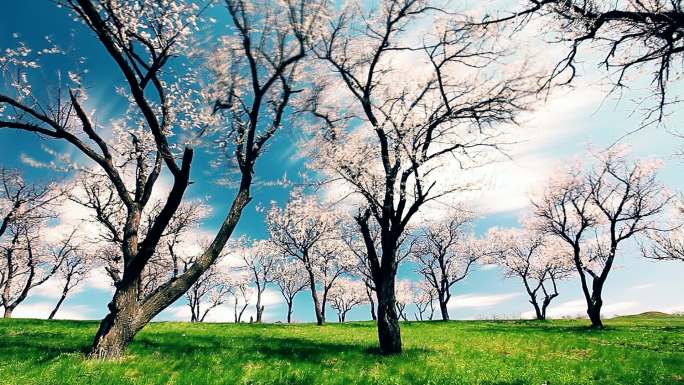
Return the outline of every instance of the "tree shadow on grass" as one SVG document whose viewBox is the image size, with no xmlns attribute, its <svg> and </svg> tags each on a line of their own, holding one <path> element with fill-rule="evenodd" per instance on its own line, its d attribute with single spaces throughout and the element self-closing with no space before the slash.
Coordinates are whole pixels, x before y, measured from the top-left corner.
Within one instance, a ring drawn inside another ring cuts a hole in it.
<svg viewBox="0 0 684 385">
<path fill-rule="evenodd" d="M 28 361 L 36 363 L 46 363 L 53 360 L 59 356 L 66 354 L 86 354 L 91 346 L 89 342 L 85 343 L 76 343 L 62 344 L 58 342 L 64 342 L 64 338 L 57 341 L 50 338 L 15 338 L 8 340 L 4 340 L 0 339 L 0 358 L 15 361 Z"/>
<path fill-rule="evenodd" d="M 238 356 L 242 360 L 246 361 L 252 359 L 270 359 L 288 361 L 295 363 L 303 362 L 314 363 L 320 363 L 334 358 L 354 356 L 371 356 L 384 357 L 376 347 L 370 347 L 366 344 L 359 344 L 323 341 L 290 337 L 264 337 L 252 335 L 243 337 L 234 337 L 225 339 L 199 335 L 188 336 L 179 338 L 160 338 L 155 334 L 150 334 L 136 339 L 132 345 L 134 349 L 152 350 L 166 356 L 201 354 L 219 354 L 223 353 Z M 406 348 L 403 354 L 415 357 L 431 354 L 430 349 L 418 348 Z"/>
</svg>

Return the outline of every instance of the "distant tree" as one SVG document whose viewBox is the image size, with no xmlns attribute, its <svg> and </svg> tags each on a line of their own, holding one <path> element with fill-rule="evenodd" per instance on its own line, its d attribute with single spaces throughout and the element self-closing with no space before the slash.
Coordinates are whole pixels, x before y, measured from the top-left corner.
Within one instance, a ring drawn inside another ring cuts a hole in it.
<svg viewBox="0 0 684 385">
<path fill-rule="evenodd" d="M 4 236 L 10 225 L 21 222 L 39 221 L 48 218 L 54 217 L 54 210 L 59 199 L 63 196 L 63 192 L 54 184 L 49 184 L 31 183 L 25 180 L 22 174 L 19 170 L 15 170 L 0 166 L 0 240 Z"/>
<path fill-rule="evenodd" d="M 676 219 L 670 218 L 668 225 L 663 225 L 664 229 L 651 230 L 647 232 L 647 238 L 649 242 L 641 242 L 641 248 L 643 256 L 650 259 L 661 261 L 684 261 L 684 226 L 681 221 L 681 218 L 684 213 L 684 205 L 680 199 L 672 213 Z"/>
<path fill-rule="evenodd" d="M 51 242 L 45 239 L 45 235 L 49 231 L 45 223 L 38 223 L 33 221 L 14 223 L 9 226 L 5 234 L 7 238 L 0 243 L 0 266 L 3 271 L 0 275 L 0 303 L 4 308 L 4 318 L 11 318 L 13 311 L 27 298 L 30 291 L 36 287 L 41 285 L 56 274 L 65 260 L 74 250 L 70 236 L 57 242 Z"/>
<path fill-rule="evenodd" d="M 449 320 L 448 303 L 451 297 L 451 287 L 467 277 L 472 267 L 481 256 L 481 252 L 475 244 L 474 236 L 469 228 L 472 221 L 472 214 L 462 209 L 451 212 L 444 220 L 433 222 L 421 231 L 417 232 L 416 238 L 411 247 L 411 256 L 416 265 L 417 272 L 436 290 L 441 315 L 443 320 Z"/>
<path fill-rule="evenodd" d="M 95 265 L 93 257 L 88 250 L 88 246 L 81 240 L 77 241 L 75 238 L 75 231 L 82 231 L 77 228 L 71 235 L 59 241 L 60 245 L 60 252 L 64 253 L 64 258 L 62 263 L 56 272 L 55 276 L 63 283 L 62 292 L 58 301 L 48 317 L 48 319 L 53 319 L 68 295 L 87 278 Z"/>
<path fill-rule="evenodd" d="M 0 304 L 4 309 L 4 318 L 10 318 L 15 308 L 25 300 L 32 289 L 44 283 L 58 271 L 64 260 L 73 250 L 72 236 L 59 236 L 60 240 L 54 241 L 47 238 L 55 231 L 50 231 L 48 224 L 56 219 L 58 215 L 57 208 L 64 193 L 55 183 L 47 184 L 31 183 L 25 180 L 19 171 L 0 167 Z"/>
<path fill-rule="evenodd" d="M 204 322 L 207 316 L 211 310 L 226 303 L 233 291 L 231 278 L 229 272 L 225 271 L 225 267 L 220 264 L 214 264 L 197 280 L 185 294 L 189 306 L 191 311 L 191 322 Z"/>
<path fill-rule="evenodd" d="M 415 302 L 415 287 L 413 282 L 406 280 L 399 280 L 396 285 L 396 310 L 400 318 L 405 321 L 409 320 L 407 315 L 406 308 L 409 305 Z"/>
<path fill-rule="evenodd" d="M 503 52 L 485 29 L 462 28 L 463 23 L 450 11 L 437 2 L 409 0 L 388 0 L 369 3 L 348 3 L 330 23 L 315 51 L 325 67 L 316 73 L 310 108 L 324 128 L 314 127 L 312 142 L 305 147 L 312 151 L 316 161 L 309 163 L 315 171 L 342 185 L 344 193 L 356 208 L 355 219 L 364 239 L 378 301 L 378 332 L 380 350 L 386 354 L 401 353 L 401 337 L 396 304 L 395 284 L 398 265 L 398 250 L 406 228 L 425 204 L 462 188 L 463 184 L 456 186 L 437 176 L 449 159 L 470 165 L 480 159 L 476 154 L 495 149 L 501 134 L 499 123 L 513 122 L 517 112 L 525 108 L 525 97 L 530 95 L 526 77 L 522 76 L 515 65 L 508 66 L 506 71 L 497 71 L 497 63 L 505 61 Z M 374 225 L 379 227 L 381 252 L 376 249 L 371 232 Z M 421 29 L 420 39 L 410 34 L 417 28 Z"/>
<path fill-rule="evenodd" d="M 273 244 L 268 241 L 251 241 L 247 239 L 243 239 L 239 240 L 240 245 L 236 251 L 241 261 L 241 268 L 247 270 L 256 288 L 256 322 L 261 323 L 264 310 L 264 305 L 262 305 L 262 296 L 268 284 L 273 282 L 277 260 L 275 256 L 277 251 Z"/>
<path fill-rule="evenodd" d="M 230 293 L 234 301 L 234 322 L 238 323 L 242 322 L 242 317 L 247 307 L 249 306 L 251 298 L 253 295 L 254 289 L 250 285 L 250 278 L 245 275 L 234 276 L 230 283 Z"/>
<path fill-rule="evenodd" d="M 356 306 L 363 304 L 367 302 L 367 297 L 365 291 L 365 285 L 360 281 L 342 277 L 335 282 L 329 293 L 330 306 L 338 312 L 338 322 L 345 322 L 347 313 Z"/>
<path fill-rule="evenodd" d="M 522 229 L 503 229 L 495 228 L 490 230 L 485 241 L 487 252 L 486 261 L 499 265 L 503 269 L 505 277 L 515 277 L 521 279 L 538 320 L 545 320 L 548 307 L 552 300 L 559 295 L 558 291 L 557 282 L 568 277 L 575 267 L 573 261 L 571 248 L 563 241 L 527 227 Z"/>
<path fill-rule="evenodd" d="M 552 234 L 568 244 L 572 251 L 573 262 L 580 278 L 582 290 L 587 304 L 587 313 L 594 328 L 602 328 L 601 311 L 603 304 L 603 290 L 621 244 L 628 239 L 657 228 L 656 221 L 672 197 L 655 176 L 660 162 L 650 161 L 633 162 L 629 161 L 624 148 L 615 148 L 596 154 L 596 164 L 587 170 L 573 168 L 552 179 L 545 188 L 532 202 L 536 219 L 535 228 L 547 234 Z"/>
<path fill-rule="evenodd" d="M 427 320 L 433 320 L 435 309 L 434 303 L 437 299 L 438 295 L 436 289 L 425 280 L 421 280 L 414 288 L 415 292 L 413 300 L 418 312 L 417 314 L 414 314 L 415 319 L 420 321 Z"/>
<path fill-rule="evenodd" d="M 328 293 L 338 278 L 353 267 L 355 262 L 353 256 L 343 243 L 339 235 L 339 214 L 327 209 L 312 196 L 306 196 L 300 191 L 294 191 L 287 205 L 283 210 L 274 204 L 267 215 L 267 222 L 271 237 L 271 241 L 282 255 L 299 261 L 309 276 L 309 284 L 314 306 L 317 322 L 321 326 L 325 321 L 325 311 Z M 321 291 L 317 290 L 320 284 Z"/>
<path fill-rule="evenodd" d="M 274 280 L 287 304 L 287 323 L 292 323 L 293 306 L 294 298 L 309 285 L 309 277 L 305 269 L 301 269 L 301 264 L 295 260 L 280 259 L 277 263 L 274 275 Z"/>
</svg>

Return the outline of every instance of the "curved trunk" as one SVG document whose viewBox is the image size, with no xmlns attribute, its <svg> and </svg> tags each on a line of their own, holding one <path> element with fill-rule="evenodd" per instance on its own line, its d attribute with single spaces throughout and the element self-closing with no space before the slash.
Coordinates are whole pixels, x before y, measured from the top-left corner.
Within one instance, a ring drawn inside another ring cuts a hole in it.
<svg viewBox="0 0 684 385">
<path fill-rule="evenodd" d="M 547 309 L 551 302 L 551 301 L 559 294 L 555 293 L 554 294 L 548 295 L 545 297 L 541 307 L 541 318 L 538 317 L 539 320 L 546 320 Z"/>
<path fill-rule="evenodd" d="M 587 309 L 587 313 L 591 322 L 591 327 L 595 329 L 603 329 L 604 327 L 601 319 L 601 315 L 602 301 L 599 295 L 598 297 L 593 298 L 593 303 L 589 303 L 589 305 Z"/>
<path fill-rule="evenodd" d="M 316 289 L 315 278 L 313 273 L 310 269 L 307 274 L 309 274 L 310 288 L 314 305 L 316 318 L 318 326 L 322 325 L 326 321 L 322 312 L 320 303 Z"/>
<path fill-rule="evenodd" d="M 394 281 L 394 277 L 387 277 L 387 280 L 376 286 L 378 299 L 378 335 L 381 354 L 394 354 L 401 353 L 402 349 L 401 334 L 400 330 L 399 319 L 396 308 L 396 303 Z"/>
<path fill-rule="evenodd" d="M 108 305 L 110 312 L 101 322 L 93 343 L 91 351 L 88 355 L 92 358 L 104 359 L 120 357 L 124 352 L 130 342 L 146 322 L 140 322 L 139 305 L 137 300 L 138 286 L 136 283 L 132 283 L 125 287 L 121 287 L 117 288 L 112 302 Z"/>
<path fill-rule="evenodd" d="M 442 297 L 440 294 L 439 302 L 441 315 L 442 316 L 442 320 L 447 321 L 450 319 L 448 311 L 447 304 L 448 300 L 446 300 L 443 295 Z"/>
<path fill-rule="evenodd" d="M 535 312 L 535 316 L 537 320 L 545 320 L 545 306 L 543 312 L 536 300 L 536 298 L 532 298 L 529 302 L 533 305 Z"/>
<path fill-rule="evenodd" d="M 600 278 L 593 278 L 592 283 L 592 288 L 590 296 L 586 297 L 587 303 L 587 314 L 591 322 L 591 327 L 595 329 L 603 329 L 604 326 L 601 319 L 601 310 L 603 302 L 602 299 L 602 291 L 603 285 L 605 281 L 599 277 Z"/>
<path fill-rule="evenodd" d="M 61 306 L 67 295 L 67 291 L 63 292 L 59 300 L 56 304 L 55 306 L 48 317 L 48 320 L 52 320 Z"/>
<path fill-rule="evenodd" d="M 373 298 L 373 294 L 372 291 L 367 288 L 367 294 L 369 301 L 369 305 L 370 309 L 371 317 L 373 321 L 377 321 L 377 317 L 375 309 L 375 302 Z"/>
</svg>

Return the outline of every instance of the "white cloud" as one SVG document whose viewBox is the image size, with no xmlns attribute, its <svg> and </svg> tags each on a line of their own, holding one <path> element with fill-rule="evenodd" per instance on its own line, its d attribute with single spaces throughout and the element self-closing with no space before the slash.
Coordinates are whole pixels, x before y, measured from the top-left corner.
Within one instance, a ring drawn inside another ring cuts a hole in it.
<svg viewBox="0 0 684 385">
<path fill-rule="evenodd" d="M 92 289 L 109 292 L 110 294 L 114 294 L 114 288 L 111 277 L 105 271 L 104 267 L 98 267 L 90 272 L 90 273 L 81 285 L 85 290 L 85 288 Z"/>
<path fill-rule="evenodd" d="M 41 285 L 34 288 L 30 293 L 32 297 L 34 296 L 52 299 L 58 299 L 62 294 L 63 286 L 64 282 L 60 280 L 53 277 Z M 80 291 L 80 287 L 76 287 L 74 291 L 78 289 Z"/>
<path fill-rule="evenodd" d="M 450 309 L 473 308 L 471 309 L 480 308 L 485 308 L 494 306 L 507 301 L 520 295 L 520 293 L 503 293 L 499 294 L 468 294 L 453 296 L 449 302 L 448 307 Z"/>
<path fill-rule="evenodd" d="M 498 268 L 498 265 L 494 264 L 484 264 L 480 266 L 480 270 L 485 271 L 494 270 Z"/>
<path fill-rule="evenodd" d="M 646 284 L 642 284 L 631 287 L 630 290 L 641 290 L 650 288 L 654 287 L 654 284 L 652 283 L 644 283 Z"/>
<path fill-rule="evenodd" d="M 18 318 L 35 318 L 46 319 L 54 307 L 56 303 L 40 302 L 38 303 L 22 304 L 17 307 L 13 313 L 13 317 Z M 72 305 L 64 304 L 59 310 L 56 315 L 55 319 L 86 320 L 98 318 L 93 316 L 93 309 L 87 306 L 81 305 Z"/>
</svg>

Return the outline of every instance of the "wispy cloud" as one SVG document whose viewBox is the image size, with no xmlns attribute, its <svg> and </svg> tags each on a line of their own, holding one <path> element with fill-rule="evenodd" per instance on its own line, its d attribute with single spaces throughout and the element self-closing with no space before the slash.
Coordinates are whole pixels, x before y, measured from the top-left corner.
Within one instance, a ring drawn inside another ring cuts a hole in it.
<svg viewBox="0 0 684 385">
<path fill-rule="evenodd" d="M 654 284 L 652 283 L 644 283 L 646 284 L 642 284 L 631 287 L 630 290 L 641 290 L 650 288 L 654 287 Z"/>
<path fill-rule="evenodd" d="M 49 302 L 37 302 L 39 303 L 22 304 L 17 307 L 13 314 L 13 317 L 20 318 L 35 318 L 46 319 L 55 305 L 55 303 Z M 57 313 L 55 318 L 58 319 L 83 320 L 90 320 L 98 318 L 94 313 L 94 309 L 88 306 L 82 305 L 72 305 L 64 304 Z"/>
<path fill-rule="evenodd" d="M 468 294 L 453 296 L 449 302 L 448 307 L 450 309 L 466 309 L 464 308 L 474 309 L 491 307 L 510 300 L 521 295 L 518 293 L 501 293 L 499 294 Z"/>
</svg>

